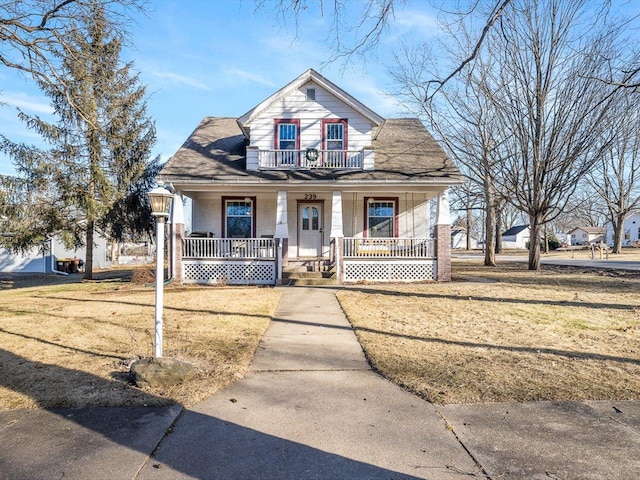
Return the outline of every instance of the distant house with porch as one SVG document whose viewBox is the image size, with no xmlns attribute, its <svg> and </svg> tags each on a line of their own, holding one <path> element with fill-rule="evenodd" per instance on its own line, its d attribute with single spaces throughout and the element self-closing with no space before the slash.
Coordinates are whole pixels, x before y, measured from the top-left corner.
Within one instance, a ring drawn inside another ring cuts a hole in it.
<svg viewBox="0 0 640 480">
<path fill-rule="evenodd" d="M 517 226 L 513 226 L 502 234 L 502 247 L 505 249 L 528 249 L 530 240 L 530 229 L 529 225 L 519 225 Z"/>
<path fill-rule="evenodd" d="M 464 182 L 461 173 L 417 118 L 385 119 L 311 68 L 239 118 L 206 117 L 160 172 L 158 180 L 172 185 L 176 193 L 171 239 L 175 277 L 185 283 L 276 284 L 285 269 L 297 264 L 334 271 L 339 282 L 450 280 L 451 231 L 447 188 Z M 189 197 L 191 219 L 184 219 L 183 197 Z M 436 219 L 430 216 L 432 202 L 438 202 Z M 191 232 L 184 230 L 184 223 L 193 225 Z"/>
<path fill-rule="evenodd" d="M 606 231 L 605 227 L 576 227 L 568 232 L 571 238 L 571 245 L 577 246 L 580 245 L 588 245 L 592 243 L 597 243 L 605 240 Z"/>
</svg>

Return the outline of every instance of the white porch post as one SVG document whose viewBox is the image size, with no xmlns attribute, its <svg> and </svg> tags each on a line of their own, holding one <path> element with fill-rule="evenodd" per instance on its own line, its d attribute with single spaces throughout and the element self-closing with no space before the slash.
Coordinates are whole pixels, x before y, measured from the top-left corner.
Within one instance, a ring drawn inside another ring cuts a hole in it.
<svg viewBox="0 0 640 480">
<path fill-rule="evenodd" d="M 278 254 L 277 269 L 277 278 L 279 281 L 282 277 L 282 268 L 284 264 L 288 264 L 288 224 L 287 201 L 287 191 L 278 191 L 277 196 L 276 221 L 274 239 L 277 243 L 277 245 L 281 245 L 282 251 L 281 258 Z M 283 239 L 280 241 L 276 239 Z"/>
<path fill-rule="evenodd" d="M 331 228 L 329 237 L 335 239 L 336 278 L 341 279 L 341 271 L 340 267 L 341 261 L 341 251 L 340 246 L 341 240 L 344 236 L 343 227 L 342 202 L 342 191 L 333 191 L 332 198 Z"/>
<path fill-rule="evenodd" d="M 436 221 L 436 240 L 437 262 L 437 281 L 451 281 L 451 222 L 448 189 L 442 192 L 438 195 L 438 199 Z"/>
</svg>

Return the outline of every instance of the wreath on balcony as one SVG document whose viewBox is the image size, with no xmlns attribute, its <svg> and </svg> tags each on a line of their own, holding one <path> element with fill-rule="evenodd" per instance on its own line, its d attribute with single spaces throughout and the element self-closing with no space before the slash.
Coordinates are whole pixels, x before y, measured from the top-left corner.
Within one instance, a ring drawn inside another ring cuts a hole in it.
<svg viewBox="0 0 640 480">
<path fill-rule="evenodd" d="M 305 156 L 306 160 L 310 163 L 314 163 L 318 160 L 319 154 L 319 153 L 318 149 L 312 148 L 307 148 L 306 151 Z"/>
</svg>

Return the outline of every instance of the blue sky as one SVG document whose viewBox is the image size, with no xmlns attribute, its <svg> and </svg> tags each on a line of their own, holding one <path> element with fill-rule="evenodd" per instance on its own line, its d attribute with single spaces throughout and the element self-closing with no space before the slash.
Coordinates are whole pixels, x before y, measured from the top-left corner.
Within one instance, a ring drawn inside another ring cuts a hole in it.
<svg viewBox="0 0 640 480">
<path fill-rule="evenodd" d="M 427 38 L 437 33 L 436 12 L 423 1 L 411 0 L 397 8 L 394 26 L 386 34 L 381 45 L 365 64 L 359 63 L 343 72 L 344 65 L 338 62 L 322 67 L 331 54 L 327 37 L 333 19 L 328 16 L 322 17 L 319 10 L 307 11 L 297 31 L 293 22 L 286 24 L 276 19 L 273 10 L 266 9 L 256 12 L 253 0 L 153 0 L 147 17 L 137 17 L 131 27 L 131 43 L 122 56 L 132 61 L 149 93 L 148 110 L 157 125 L 157 141 L 154 152 L 166 160 L 174 153 L 205 116 L 240 116 L 309 68 L 314 68 L 381 115 L 388 116 L 401 115 L 401 108 L 385 92 L 391 90 L 384 63 L 389 64 L 391 51 L 404 37 Z M 0 69 L 0 100 L 6 104 L 0 108 L 0 132 L 15 141 L 38 143 L 38 135 L 27 130 L 16 118 L 16 107 L 22 108 L 26 113 L 46 116 L 51 110 L 48 99 L 39 92 L 27 78 L 6 69 Z M 0 174 L 15 174 L 10 158 L 0 155 Z M 365 3 L 357 0 L 348 2 L 354 19 Z"/>
</svg>

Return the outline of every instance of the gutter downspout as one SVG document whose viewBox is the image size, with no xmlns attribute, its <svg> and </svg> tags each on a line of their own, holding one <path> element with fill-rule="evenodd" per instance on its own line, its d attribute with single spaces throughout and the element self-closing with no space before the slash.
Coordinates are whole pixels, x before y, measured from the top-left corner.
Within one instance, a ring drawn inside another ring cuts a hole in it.
<svg viewBox="0 0 640 480">
<path fill-rule="evenodd" d="M 50 239 L 51 245 L 50 251 L 51 253 L 51 267 L 52 273 L 55 273 L 61 275 L 67 276 L 70 274 L 69 273 L 57 270 L 55 267 L 56 267 L 56 263 L 53 246 L 54 246 L 54 242 L 53 237 Z"/>
</svg>

